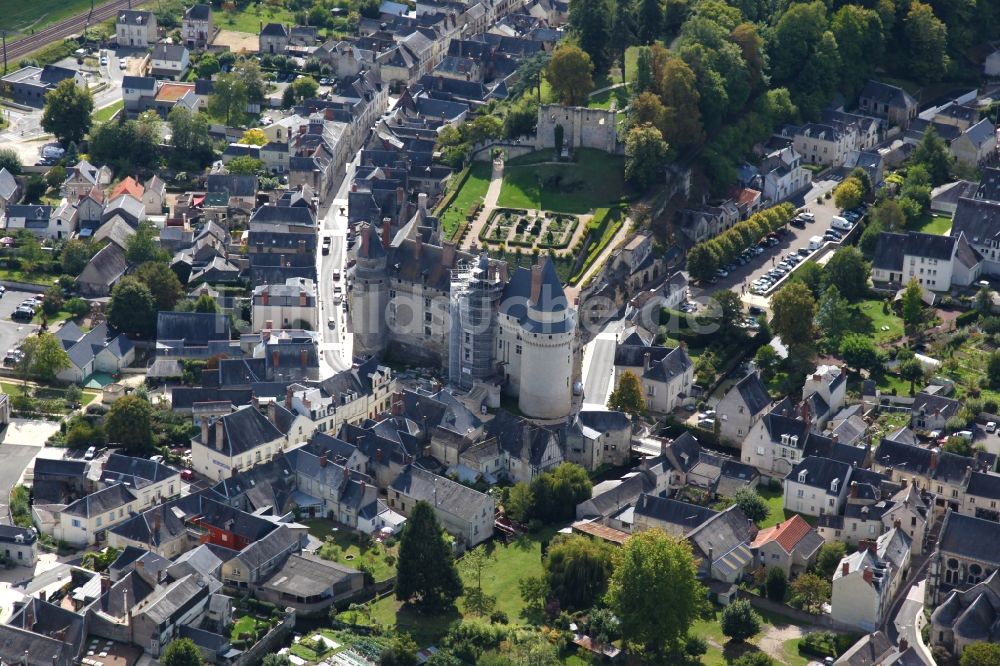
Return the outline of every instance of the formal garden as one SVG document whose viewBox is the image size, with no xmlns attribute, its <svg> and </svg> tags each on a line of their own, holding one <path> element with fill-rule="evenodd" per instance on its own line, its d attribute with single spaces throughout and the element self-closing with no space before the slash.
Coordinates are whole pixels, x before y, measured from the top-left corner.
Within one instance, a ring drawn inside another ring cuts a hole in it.
<svg viewBox="0 0 1000 666">
<path fill-rule="evenodd" d="M 480 242 L 487 248 L 500 248 L 504 246 L 564 250 L 568 247 L 581 222 L 577 216 L 520 209 L 497 208 L 492 211 L 488 220 L 479 235 Z"/>
</svg>

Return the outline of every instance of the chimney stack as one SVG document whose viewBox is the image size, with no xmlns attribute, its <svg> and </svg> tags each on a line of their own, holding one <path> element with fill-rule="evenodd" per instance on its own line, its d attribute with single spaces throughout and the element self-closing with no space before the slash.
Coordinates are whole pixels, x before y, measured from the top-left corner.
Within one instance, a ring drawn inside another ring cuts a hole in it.
<svg viewBox="0 0 1000 666">
<path fill-rule="evenodd" d="M 649 351 L 644 354 L 644 362 L 643 366 L 645 371 L 649 371 L 651 364 L 651 355 Z"/>
<path fill-rule="evenodd" d="M 938 463 L 938 451 L 932 451 L 931 454 L 929 466 L 932 471 L 936 470 Z"/>
<path fill-rule="evenodd" d="M 222 420 L 218 419 L 215 423 L 216 445 L 216 449 L 220 451 L 223 449 L 224 439 L 224 424 Z"/>
<path fill-rule="evenodd" d="M 873 573 L 871 567 L 865 567 L 863 573 L 863 577 L 866 583 L 871 584 L 873 580 Z"/>
<path fill-rule="evenodd" d="M 267 408 L 267 418 L 272 424 L 276 424 L 276 401 L 273 400 L 268 403 Z"/>
<path fill-rule="evenodd" d="M 845 576 L 849 575 L 850 571 L 850 566 L 849 562 L 846 562 L 846 561 L 842 563 L 842 575 Z"/>
<path fill-rule="evenodd" d="M 261 295 L 262 305 L 267 306 L 269 305 L 269 288 L 266 284 L 265 287 L 262 291 Z"/>
<path fill-rule="evenodd" d="M 382 244 L 384 248 L 388 248 L 390 244 L 390 240 L 391 220 L 388 218 L 384 218 L 382 225 Z"/>
<path fill-rule="evenodd" d="M 319 463 L 319 464 L 321 468 L 325 468 L 327 466 L 328 462 L 328 458 L 326 453 L 324 453 L 320 456 Z"/>
<path fill-rule="evenodd" d="M 851 498 L 856 498 L 858 494 L 858 485 L 856 481 L 852 481 L 850 487 L 850 494 Z"/>
<path fill-rule="evenodd" d="M 276 349 L 272 351 L 272 368 L 277 371 L 280 367 L 280 351 Z"/>
<path fill-rule="evenodd" d="M 201 440 L 204 445 L 209 445 L 209 425 L 207 417 L 202 417 L 200 422 L 201 428 Z"/>
<path fill-rule="evenodd" d="M 304 290 L 299 292 L 299 307 L 306 308 L 308 303 L 308 295 Z"/>
<path fill-rule="evenodd" d="M 418 210 L 422 213 L 426 214 L 427 210 L 427 194 L 422 192 L 418 194 Z"/>
<path fill-rule="evenodd" d="M 300 368 L 304 370 L 308 367 L 309 359 L 309 353 L 308 349 L 300 349 Z"/>
</svg>

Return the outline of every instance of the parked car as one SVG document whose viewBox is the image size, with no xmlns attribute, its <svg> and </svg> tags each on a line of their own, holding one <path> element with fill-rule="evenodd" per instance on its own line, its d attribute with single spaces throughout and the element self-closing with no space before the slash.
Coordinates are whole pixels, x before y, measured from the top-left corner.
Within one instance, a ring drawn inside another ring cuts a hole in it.
<svg viewBox="0 0 1000 666">
<path fill-rule="evenodd" d="M 181 479 L 189 482 L 194 479 L 194 472 L 190 469 L 184 469 L 181 473 Z"/>
<path fill-rule="evenodd" d="M 95 446 L 90 446 L 86 451 L 84 455 L 84 460 L 92 460 L 96 455 L 97 450 Z"/>
<path fill-rule="evenodd" d="M 997 428 L 997 423 L 992 421 L 991 421 L 987 423 L 986 428 L 986 432 L 991 433 L 992 433 L 996 432 Z"/>
</svg>

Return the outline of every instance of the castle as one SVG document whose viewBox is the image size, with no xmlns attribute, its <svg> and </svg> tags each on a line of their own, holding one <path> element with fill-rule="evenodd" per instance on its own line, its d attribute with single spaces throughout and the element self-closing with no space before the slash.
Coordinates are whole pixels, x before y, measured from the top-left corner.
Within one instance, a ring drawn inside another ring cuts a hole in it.
<svg viewBox="0 0 1000 666">
<path fill-rule="evenodd" d="M 350 293 L 350 308 L 356 354 L 380 354 L 386 352 L 409 361 L 443 367 L 454 385 L 470 391 L 476 383 L 499 384 L 504 394 L 517 398 L 520 411 L 533 418 L 554 419 L 567 417 L 571 411 L 573 364 L 576 336 L 576 312 L 568 302 L 552 262 L 545 256 L 533 268 L 519 267 L 510 272 L 507 263 L 458 250 L 453 243 L 436 244 L 439 235 L 433 221 L 418 215 L 392 237 L 388 221 L 379 229 L 373 224 L 364 224 L 359 231 L 354 285 Z"/>
<path fill-rule="evenodd" d="M 624 144 L 618 139 L 617 129 L 618 121 L 624 112 L 613 109 L 595 109 L 554 104 L 539 105 L 538 112 L 535 148 L 539 150 L 555 147 L 556 126 L 563 126 L 563 145 L 566 149 L 589 148 L 600 150 L 612 154 L 621 154 L 624 150 Z"/>
</svg>

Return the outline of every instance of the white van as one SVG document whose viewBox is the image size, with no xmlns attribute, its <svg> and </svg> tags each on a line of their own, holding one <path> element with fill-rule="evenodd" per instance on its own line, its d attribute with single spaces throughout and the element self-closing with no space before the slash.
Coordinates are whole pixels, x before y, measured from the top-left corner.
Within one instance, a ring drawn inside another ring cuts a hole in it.
<svg viewBox="0 0 1000 666">
<path fill-rule="evenodd" d="M 831 216 L 831 226 L 836 229 L 841 230 L 847 231 L 851 230 L 853 225 L 846 219 L 842 217 L 838 216 Z"/>
<path fill-rule="evenodd" d="M 824 242 L 822 236 L 812 236 L 809 241 L 809 246 L 808 246 L 810 250 L 816 250 L 820 248 Z"/>
</svg>

